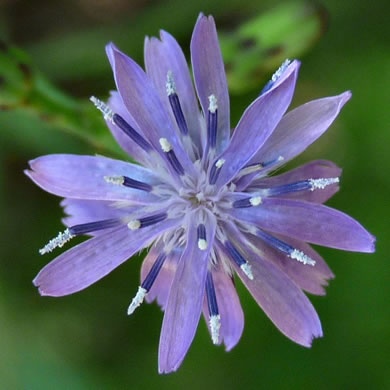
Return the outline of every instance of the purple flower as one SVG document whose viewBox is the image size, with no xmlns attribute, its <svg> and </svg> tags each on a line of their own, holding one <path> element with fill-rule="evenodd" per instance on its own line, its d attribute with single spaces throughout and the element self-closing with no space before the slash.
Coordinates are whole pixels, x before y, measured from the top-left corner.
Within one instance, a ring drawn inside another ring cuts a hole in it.
<svg viewBox="0 0 390 390">
<path fill-rule="evenodd" d="M 31 161 L 27 175 L 44 190 L 64 198 L 62 205 L 69 216 L 63 220 L 67 228 L 39 251 L 43 254 L 63 245 L 74 236 L 89 234 L 91 238 L 63 253 L 41 270 L 34 282 L 42 295 L 62 296 L 82 290 L 102 278 L 143 248 L 152 247 L 142 265 L 140 286 L 128 310 L 129 315 L 144 301 L 157 300 L 165 312 L 159 346 L 159 372 L 166 373 L 177 370 L 190 347 L 202 312 L 207 322 L 213 343 L 224 343 L 228 351 L 236 345 L 243 331 L 244 318 L 232 277 L 237 274 L 266 314 L 282 333 L 298 344 L 309 347 L 313 338 L 322 336 L 321 324 L 315 310 L 302 290 L 319 295 L 325 294 L 324 287 L 334 275 L 319 254 L 310 247 L 309 243 L 350 251 L 373 252 L 375 239 L 354 219 L 322 204 L 338 191 L 340 168 L 328 161 L 314 161 L 286 173 L 270 177 L 270 173 L 298 155 L 326 131 L 351 96 L 350 92 L 312 101 L 285 114 L 292 99 L 300 63 L 286 61 L 273 76 L 260 95 L 245 111 L 235 129 L 231 131 L 227 83 L 213 18 L 200 15 L 194 30 L 191 43 L 191 56 L 196 95 L 184 55 L 174 38 L 166 32 L 161 31 L 161 39 L 147 38 L 145 42 L 146 73 L 132 60 L 110 43 L 106 48 L 113 71 L 118 91 L 112 92 L 108 105 L 95 98 L 90 98 L 102 112 L 112 133 L 124 150 L 142 165 L 101 157 L 69 155 L 47 155 Z"/>
</svg>

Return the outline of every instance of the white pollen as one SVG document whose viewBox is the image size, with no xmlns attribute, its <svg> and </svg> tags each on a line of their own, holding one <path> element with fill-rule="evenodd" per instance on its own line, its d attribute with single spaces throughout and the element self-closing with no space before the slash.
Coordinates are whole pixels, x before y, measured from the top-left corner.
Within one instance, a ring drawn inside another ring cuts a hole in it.
<svg viewBox="0 0 390 390">
<path fill-rule="evenodd" d="M 281 76 L 290 64 L 292 62 L 288 59 L 286 59 L 281 65 L 278 69 L 273 75 L 271 79 L 274 82 L 276 82 Z"/>
<path fill-rule="evenodd" d="M 335 178 L 327 178 L 313 179 L 309 179 L 310 185 L 311 183 L 311 189 L 309 190 L 313 191 L 317 189 L 323 189 L 329 185 L 339 183 L 339 178 L 337 177 Z"/>
<path fill-rule="evenodd" d="M 176 88 L 173 76 L 172 71 L 169 70 L 167 73 L 166 90 L 168 96 L 169 96 L 176 93 Z"/>
<path fill-rule="evenodd" d="M 303 264 L 308 265 L 314 266 L 316 264 L 315 260 L 312 259 L 303 253 L 303 252 L 296 249 L 295 249 L 290 253 L 289 257 L 303 263 Z"/>
<path fill-rule="evenodd" d="M 64 232 L 60 232 L 57 237 L 49 241 L 49 243 L 39 250 L 39 254 L 43 255 L 52 251 L 57 247 L 61 247 L 66 243 L 72 239 L 75 235 L 71 234 L 68 228 Z"/>
<path fill-rule="evenodd" d="M 240 170 L 237 176 L 237 179 L 249 174 L 260 170 L 264 168 L 264 167 L 260 162 L 259 164 L 255 164 L 244 168 Z"/>
<path fill-rule="evenodd" d="M 132 221 L 128 222 L 128 225 L 127 225 L 129 229 L 134 231 L 135 230 L 139 229 L 141 226 L 141 224 L 139 220 L 130 220 Z"/>
<path fill-rule="evenodd" d="M 139 286 L 138 290 L 130 305 L 129 306 L 127 313 L 129 315 L 131 315 L 142 303 L 147 293 L 147 290 L 140 286 Z"/>
<path fill-rule="evenodd" d="M 262 202 L 262 198 L 260 196 L 256 196 L 251 198 L 250 197 L 250 201 L 249 199 L 251 205 L 253 206 L 257 206 L 261 204 Z"/>
<path fill-rule="evenodd" d="M 107 104 L 100 100 L 94 96 L 90 96 L 90 101 L 94 104 L 97 109 L 103 113 L 103 116 L 105 120 L 110 120 L 108 121 L 113 122 L 113 119 L 114 113 Z"/>
<path fill-rule="evenodd" d="M 208 248 L 208 244 L 206 240 L 204 239 L 198 239 L 198 248 L 203 251 L 204 251 Z"/>
<path fill-rule="evenodd" d="M 220 169 L 224 164 L 225 163 L 225 159 L 219 159 L 215 164 L 216 168 Z"/>
<path fill-rule="evenodd" d="M 214 315 L 210 316 L 209 324 L 210 326 L 212 341 L 214 345 L 218 344 L 219 338 L 219 332 L 221 325 L 220 319 L 220 315 L 218 314 L 219 315 Z"/>
<path fill-rule="evenodd" d="M 279 162 L 283 161 L 284 159 L 284 157 L 283 156 L 279 156 L 277 160 Z"/>
<path fill-rule="evenodd" d="M 241 269 L 250 280 L 252 280 L 254 279 L 250 264 L 246 263 L 245 263 L 240 266 Z"/>
<path fill-rule="evenodd" d="M 104 176 L 104 180 L 108 183 L 116 185 L 123 185 L 124 183 L 124 177 L 122 176 Z"/>
<path fill-rule="evenodd" d="M 160 138 L 159 141 L 161 147 L 163 151 L 163 152 L 167 153 L 171 151 L 172 149 L 172 147 L 168 140 L 165 138 Z"/>
<path fill-rule="evenodd" d="M 209 105 L 208 109 L 211 113 L 215 113 L 218 108 L 217 101 L 217 100 L 216 96 L 212 94 L 208 97 L 209 101 Z"/>
</svg>

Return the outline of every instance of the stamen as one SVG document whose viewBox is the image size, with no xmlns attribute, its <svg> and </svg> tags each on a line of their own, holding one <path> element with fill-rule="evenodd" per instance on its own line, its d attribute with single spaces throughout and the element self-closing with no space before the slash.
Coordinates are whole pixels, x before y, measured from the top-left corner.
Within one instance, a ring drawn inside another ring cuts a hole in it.
<svg viewBox="0 0 390 390">
<path fill-rule="evenodd" d="M 317 263 L 312 259 L 308 256 L 303 253 L 303 252 L 296 249 L 290 245 L 275 237 L 259 229 L 255 229 L 254 231 L 251 231 L 251 233 L 259 237 L 270 246 L 276 249 L 285 254 L 289 257 L 305 264 L 313 266 Z"/>
<path fill-rule="evenodd" d="M 167 157 L 168 160 L 175 171 L 175 172 L 181 176 L 185 174 L 184 169 L 177 158 L 177 157 L 172 147 L 172 146 L 166 138 L 160 138 L 159 141 L 161 147 L 164 153 L 166 153 Z"/>
<path fill-rule="evenodd" d="M 103 113 L 103 116 L 105 120 L 108 120 L 113 123 L 113 118 L 114 114 L 113 112 L 108 105 L 94 96 L 90 96 L 90 101 L 94 104 L 97 109 Z"/>
<path fill-rule="evenodd" d="M 132 220 L 130 221 L 129 221 L 127 226 L 128 226 L 129 229 L 134 231 L 135 230 L 139 229 L 141 226 L 141 222 L 138 220 Z"/>
<path fill-rule="evenodd" d="M 166 87 L 167 95 L 169 96 L 173 94 L 176 94 L 176 88 L 175 83 L 173 77 L 172 71 L 168 71 L 167 74 L 167 78 Z"/>
<path fill-rule="evenodd" d="M 86 234 L 97 231 L 112 228 L 117 226 L 122 222 L 118 219 L 109 219 L 88 223 L 75 225 L 66 229 L 64 232 L 60 232 L 57 237 L 49 241 L 50 242 L 38 251 L 42 255 L 50 252 L 59 246 L 59 248 L 76 236 Z"/>
<path fill-rule="evenodd" d="M 166 219 L 168 216 L 166 212 L 162 213 L 156 214 L 146 217 L 142 218 L 141 217 L 138 221 L 140 224 L 139 228 L 142 228 L 147 227 L 162 221 Z"/>
<path fill-rule="evenodd" d="M 128 309 L 127 314 L 130 315 L 141 305 L 145 297 L 147 292 L 144 288 L 140 286 Z"/>
<path fill-rule="evenodd" d="M 163 151 L 163 152 L 168 153 L 172 150 L 172 147 L 168 140 L 165 138 L 160 138 L 159 141 L 161 147 Z"/>
<path fill-rule="evenodd" d="M 160 253 L 150 270 L 144 281 L 142 282 L 141 287 L 148 292 L 151 288 L 157 277 L 167 257 L 167 253 L 163 252 L 161 253 Z"/>
<path fill-rule="evenodd" d="M 303 263 L 303 264 L 308 265 L 314 266 L 316 264 L 315 260 L 312 259 L 303 253 L 303 252 L 296 249 L 294 249 L 290 254 L 290 256 L 291 258 Z"/>
<path fill-rule="evenodd" d="M 124 183 L 124 176 L 104 176 L 104 179 L 107 183 L 117 185 L 123 185 Z"/>
<path fill-rule="evenodd" d="M 281 65 L 278 69 L 273 75 L 271 79 L 274 83 L 275 82 L 279 79 L 290 64 L 292 60 L 286 59 Z"/>
<path fill-rule="evenodd" d="M 214 184 L 215 184 L 218 178 L 220 171 L 221 167 L 224 165 L 225 161 L 224 159 L 220 159 L 214 164 L 213 164 L 210 170 L 209 183 L 213 185 Z"/>
<path fill-rule="evenodd" d="M 144 151 L 149 152 L 153 149 L 149 142 L 147 141 L 132 127 L 118 114 L 114 114 L 113 119 L 114 124 L 116 125 L 127 135 L 138 145 L 144 150 Z"/>
<path fill-rule="evenodd" d="M 40 254 L 43 255 L 52 251 L 57 247 L 61 248 L 66 243 L 72 239 L 75 235 L 71 233 L 69 229 L 67 229 L 63 232 L 60 232 L 57 237 L 54 238 L 50 240 L 48 244 L 47 244 L 42 248 L 39 251 Z"/>
<path fill-rule="evenodd" d="M 208 97 L 209 101 L 209 106 L 208 110 L 212 113 L 215 113 L 217 111 L 218 107 L 217 102 L 217 98 L 213 94 Z"/>
<path fill-rule="evenodd" d="M 251 267 L 236 248 L 235 248 L 231 242 L 227 240 L 224 244 L 227 251 L 230 256 L 236 264 L 240 267 L 247 277 L 251 280 L 253 280 L 253 275 L 251 269 Z"/>
<path fill-rule="evenodd" d="M 110 183 L 116 185 L 122 185 L 127 187 L 144 191 L 148 192 L 152 192 L 153 188 L 150 184 L 141 182 L 137 180 L 129 178 L 130 177 L 124 176 L 104 176 L 104 180 L 108 183 Z"/>
<path fill-rule="evenodd" d="M 263 162 L 252 164 L 246 166 L 242 169 L 239 172 L 236 177 L 236 180 L 240 178 L 249 174 L 254 173 L 270 166 L 276 163 L 280 162 L 284 160 L 284 156 L 279 156 L 279 157 L 273 160 L 271 160 L 267 162 Z"/>
<path fill-rule="evenodd" d="M 69 228 L 70 233 L 73 235 L 81 235 L 86 234 L 97 231 L 112 228 L 117 226 L 122 222 L 118 219 L 106 219 L 108 220 L 104 220 L 88 223 L 75 225 Z"/>
<path fill-rule="evenodd" d="M 209 321 L 211 333 L 213 344 L 217 345 L 219 340 L 219 333 L 221 325 L 220 319 L 220 315 L 219 314 L 217 315 L 213 315 L 211 316 Z"/>
<path fill-rule="evenodd" d="M 275 196 L 290 193 L 310 190 L 311 191 L 318 189 L 325 189 L 328 185 L 335 184 L 339 182 L 339 178 L 322 178 L 318 179 L 310 179 L 296 182 L 275 187 L 266 190 L 268 196 Z"/>
<path fill-rule="evenodd" d="M 167 76 L 167 81 L 166 86 L 168 98 L 174 115 L 178 126 L 182 134 L 187 135 L 188 133 L 188 129 L 183 112 L 181 106 L 179 98 L 176 92 L 176 89 L 172 73 L 171 71 L 168 71 Z"/>
<path fill-rule="evenodd" d="M 210 328 L 211 332 L 212 340 L 214 344 L 218 344 L 219 339 L 220 319 L 219 311 L 217 301 L 214 284 L 213 282 L 212 273 L 209 271 L 206 278 L 206 291 L 208 307 L 210 318 Z"/>
<path fill-rule="evenodd" d="M 141 135 L 132 127 L 120 115 L 113 112 L 109 107 L 109 106 L 100 100 L 93 96 L 91 96 L 90 99 L 96 107 L 99 110 L 103 113 L 104 119 L 110 121 L 117 126 L 138 145 L 145 151 L 149 153 L 152 149 L 152 146 L 144 139 L 142 135 Z"/>
<path fill-rule="evenodd" d="M 224 165 L 225 161 L 224 159 L 220 159 L 216 162 L 215 166 L 217 166 L 215 167 L 219 169 Z"/>
<path fill-rule="evenodd" d="M 311 191 L 313 191 L 317 189 L 323 189 L 329 185 L 339 183 L 339 178 L 337 177 L 333 178 L 327 178 L 313 179 L 309 179 L 309 181 L 311 185 Z"/>
<path fill-rule="evenodd" d="M 203 251 L 208 249 L 208 243 L 206 239 L 206 230 L 204 224 L 200 224 L 197 229 L 198 239 L 198 248 Z"/>
<path fill-rule="evenodd" d="M 272 76 L 270 81 L 267 82 L 260 94 L 261 95 L 263 94 L 272 88 L 276 81 L 279 79 L 290 64 L 292 62 L 288 59 L 286 59 L 278 69 Z"/>
<path fill-rule="evenodd" d="M 241 269 L 250 280 L 253 280 L 254 278 L 252 273 L 251 266 L 249 263 L 245 263 L 240 266 Z"/>
<path fill-rule="evenodd" d="M 250 198 L 249 201 L 251 205 L 255 207 L 256 206 L 260 205 L 262 202 L 262 198 L 260 196 L 257 196 Z"/>
<path fill-rule="evenodd" d="M 262 198 L 259 196 L 255 196 L 253 197 L 248 197 L 234 201 L 232 205 L 235 208 L 242 208 L 255 207 L 261 204 L 262 202 Z"/>
<path fill-rule="evenodd" d="M 207 123 L 208 135 L 208 145 L 211 149 L 215 149 L 216 145 L 217 136 L 218 118 L 218 111 L 217 100 L 214 94 L 209 96 L 208 119 Z"/>
</svg>

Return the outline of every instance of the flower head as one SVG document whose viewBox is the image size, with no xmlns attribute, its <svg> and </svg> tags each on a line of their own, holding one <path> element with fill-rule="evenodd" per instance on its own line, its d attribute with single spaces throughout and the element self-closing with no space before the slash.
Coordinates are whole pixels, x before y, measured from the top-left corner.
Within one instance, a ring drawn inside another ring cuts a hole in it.
<svg viewBox="0 0 390 390">
<path fill-rule="evenodd" d="M 103 113 L 108 126 L 119 143 L 140 165 L 108 158 L 70 155 L 48 155 L 32 161 L 27 175 L 46 191 L 65 198 L 62 203 L 68 216 L 64 221 L 67 228 L 40 250 L 43 254 L 63 245 L 75 236 L 89 234 L 91 238 L 63 253 L 41 270 L 34 282 L 42 295 L 61 296 L 80 291 L 102 278 L 143 248 L 150 247 L 141 269 L 141 283 L 128 309 L 130 315 L 145 300 L 151 303 L 155 298 L 164 310 L 159 352 L 159 372 L 164 373 L 174 371 L 180 366 L 194 337 L 202 311 L 207 322 L 213 344 L 224 343 L 227 350 L 233 348 L 241 337 L 244 321 L 233 279 L 237 274 L 258 303 L 278 329 L 296 343 L 309 347 L 313 338 L 322 336 L 321 324 L 315 310 L 302 290 L 319 295 L 325 294 L 323 287 L 333 275 L 321 256 L 310 247 L 309 243 L 350 251 L 374 252 L 374 238 L 357 222 L 348 216 L 322 204 L 337 191 L 341 170 L 330 161 L 314 161 L 284 174 L 273 176 L 268 175 L 303 151 L 326 131 L 350 97 L 350 92 L 312 101 L 285 114 L 292 99 L 300 63 L 296 60 L 283 63 L 259 96 L 245 111 L 235 129 L 231 131 L 227 83 L 213 18 L 200 15 L 194 30 L 191 43 L 191 58 L 196 92 L 182 51 L 172 36 L 162 30 L 161 39 L 147 38 L 145 42 L 145 71 L 112 44 L 107 45 L 107 54 L 113 70 L 117 89 L 106 104 L 93 97 L 92 101 Z"/>
</svg>

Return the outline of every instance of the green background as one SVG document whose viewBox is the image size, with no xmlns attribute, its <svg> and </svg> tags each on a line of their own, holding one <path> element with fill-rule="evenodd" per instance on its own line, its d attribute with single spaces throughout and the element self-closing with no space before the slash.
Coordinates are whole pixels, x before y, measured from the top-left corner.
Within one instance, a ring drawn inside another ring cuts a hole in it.
<svg viewBox="0 0 390 390">
<path fill-rule="evenodd" d="M 355 1 L 323 0 L 323 16 L 327 30 L 311 49 L 301 56 L 302 64 L 294 105 L 316 98 L 352 90 L 353 97 L 329 131 L 289 167 L 314 159 L 331 159 L 343 168 L 341 191 L 328 203 L 356 218 L 377 237 L 377 253 L 370 255 L 318 248 L 336 275 L 325 297 L 311 297 L 323 323 L 324 338 L 315 341 L 312 350 L 296 345 L 279 333 L 240 284 L 238 288 L 245 314 L 245 329 L 240 344 L 229 353 L 212 345 L 203 319 L 187 357 L 177 373 L 166 376 L 157 375 L 157 352 L 162 313 L 156 305 L 144 305 L 130 318 L 126 316 L 126 309 L 137 289 L 141 258 L 134 258 L 95 285 L 77 294 L 59 299 L 40 297 L 31 282 L 40 268 L 55 256 L 39 256 L 38 249 L 62 228 L 59 200 L 36 187 L 23 174 L 28 160 L 43 154 L 60 152 L 93 154 L 100 151 L 96 146 L 66 132 L 54 131 L 55 123 L 42 116 L 23 115 L 11 109 L 0 113 L 0 389 L 7 389 L 231 389 L 388 389 L 390 352 L 389 257 L 390 210 L 388 196 L 390 189 L 390 49 L 388 18 L 390 7 L 387 1 Z M 104 98 L 113 86 L 111 71 L 104 53 L 104 44 L 112 39 L 138 61 L 142 63 L 143 35 L 157 35 L 159 27 L 176 35 L 188 54 L 188 42 L 199 11 L 214 14 L 221 33 L 233 29 L 246 13 L 271 9 L 280 2 L 267 0 L 254 4 L 253 0 L 207 1 L 171 1 L 75 0 L 67 2 L 27 0 L 0 2 L 0 37 L 20 47 L 30 55 L 34 67 L 69 94 L 84 101 L 93 94 Z M 232 98 L 232 122 L 236 123 L 243 110 L 261 89 L 263 81 L 254 82 L 254 90 L 237 91 Z"/>
</svg>

